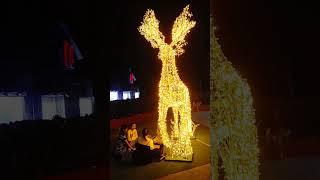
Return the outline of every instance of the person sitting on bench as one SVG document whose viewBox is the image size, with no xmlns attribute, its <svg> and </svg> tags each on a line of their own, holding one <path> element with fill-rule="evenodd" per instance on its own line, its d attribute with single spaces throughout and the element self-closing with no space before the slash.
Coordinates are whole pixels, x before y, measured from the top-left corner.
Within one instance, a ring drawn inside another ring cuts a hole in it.
<svg viewBox="0 0 320 180">
<path fill-rule="evenodd" d="M 139 137 L 138 139 L 138 143 L 142 145 L 147 146 L 150 148 L 150 151 L 149 151 L 152 157 L 156 159 L 160 159 L 160 161 L 164 159 L 165 157 L 163 153 L 163 145 L 155 145 L 152 139 L 148 133 L 148 129 L 146 128 L 145 127 L 142 131 L 142 137 Z"/>
<path fill-rule="evenodd" d="M 129 126 L 129 128 L 127 132 L 127 139 L 131 146 L 134 147 L 135 147 L 135 145 L 138 139 L 138 134 L 136 129 L 136 125 L 135 123 L 131 123 Z"/>
<path fill-rule="evenodd" d="M 152 138 L 155 145 L 159 145 L 163 144 L 162 139 L 161 137 L 159 128 L 157 128 L 157 131 L 156 136 L 155 136 Z"/>
<path fill-rule="evenodd" d="M 122 125 L 120 129 L 120 130 L 117 142 L 116 143 L 114 155 L 120 159 L 121 160 L 127 161 L 130 160 L 130 155 L 135 149 L 136 148 L 132 147 L 128 141 L 126 136 L 127 132 L 127 125 Z"/>
</svg>

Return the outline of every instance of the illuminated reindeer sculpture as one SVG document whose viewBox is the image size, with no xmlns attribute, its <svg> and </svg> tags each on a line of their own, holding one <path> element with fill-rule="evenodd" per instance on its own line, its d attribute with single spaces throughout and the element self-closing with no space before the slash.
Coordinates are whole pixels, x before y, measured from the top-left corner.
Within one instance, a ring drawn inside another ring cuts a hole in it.
<svg viewBox="0 0 320 180">
<path fill-rule="evenodd" d="M 210 41 L 210 89 L 211 93 L 210 97 L 211 142 L 211 152 L 212 174 L 211 179 L 216 180 L 220 179 L 222 174 L 219 174 L 219 166 L 224 168 L 224 179 L 233 180 L 259 180 L 259 153 L 257 132 L 255 116 L 255 112 L 253 104 L 253 99 L 249 85 L 246 79 L 242 78 L 239 72 L 233 67 L 231 62 L 225 57 L 214 31 L 213 17 L 211 18 Z M 219 159 L 220 157 L 222 166 L 218 164 Z"/>
<path fill-rule="evenodd" d="M 189 92 L 187 88 L 179 77 L 175 61 L 175 57 L 180 55 L 185 51 L 181 48 L 186 45 L 185 37 L 194 26 L 195 26 L 196 22 L 189 19 L 192 15 L 189 11 L 189 5 L 184 8 L 182 13 L 175 20 L 172 31 L 172 41 L 170 44 L 166 44 L 164 35 L 159 31 L 159 22 L 156 18 L 153 10 L 147 10 L 144 16 L 142 24 L 138 29 L 140 33 L 144 36 L 146 40 L 150 42 L 152 47 L 159 49 L 158 57 L 162 62 L 162 68 L 161 77 L 159 85 L 158 126 L 162 140 L 169 153 L 167 154 L 166 159 L 169 160 L 181 160 L 188 161 L 192 159 L 193 152 L 190 139 L 193 134 L 191 115 L 191 106 Z M 167 131 L 166 119 L 168 108 L 172 108 L 174 119 L 172 123 L 172 132 L 170 137 Z"/>
</svg>

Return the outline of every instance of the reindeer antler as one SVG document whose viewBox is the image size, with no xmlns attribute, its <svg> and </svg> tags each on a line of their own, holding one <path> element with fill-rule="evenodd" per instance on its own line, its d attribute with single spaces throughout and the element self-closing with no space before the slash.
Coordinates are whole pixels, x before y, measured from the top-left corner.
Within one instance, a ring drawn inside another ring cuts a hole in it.
<svg viewBox="0 0 320 180">
<path fill-rule="evenodd" d="M 153 48 L 158 48 L 163 44 L 165 43 L 165 39 L 164 35 L 160 32 L 159 27 L 159 21 L 156 19 L 155 14 L 153 10 L 148 9 L 145 14 L 143 20 L 142 24 L 138 29 L 141 35 L 143 35 L 151 44 Z"/>
<path fill-rule="evenodd" d="M 176 46 L 175 47 L 175 48 L 177 55 L 180 55 L 185 51 L 181 48 L 188 43 L 185 41 L 185 37 L 195 25 L 196 23 L 195 21 L 191 21 L 189 18 L 193 17 L 191 12 L 189 12 L 189 5 L 187 5 L 183 10 L 183 11 L 176 19 L 173 26 L 172 33 L 172 41 L 170 45 L 172 47 Z"/>
</svg>

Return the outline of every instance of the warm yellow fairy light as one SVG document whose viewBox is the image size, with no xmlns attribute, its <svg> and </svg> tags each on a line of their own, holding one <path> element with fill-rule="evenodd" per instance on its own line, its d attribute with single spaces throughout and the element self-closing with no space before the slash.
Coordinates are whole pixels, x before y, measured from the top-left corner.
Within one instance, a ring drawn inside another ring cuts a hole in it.
<svg viewBox="0 0 320 180">
<path fill-rule="evenodd" d="M 257 132 L 255 124 L 255 111 L 253 107 L 253 100 L 248 83 L 238 73 L 224 55 L 214 33 L 214 26 L 211 18 L 210 33 L 210 56 L 211 61 L 210 68 L 210 87 L 211 95 L 210 100 L 211 116 L 210 114 L 212 133 L 212 152 L 211 161 L 213 169 L 212 179 L 217 180 L 218 178 L 218 157 L 221 157 L 225 173 L 225 178 L 231 180 L 257 180 L 259 177 L 259 162 L 258 158 L 259 154 Z"/>
<path fill-rule="evenodd" d="M 165 38 L 159 29 L 159 22 L 156 18 L 153 10 L 146 10 L 142 24 L 138 29 L 141 34 L 150 42 L 153 48 L 159 48 L 158 58 L 162 61 L 162 68 L 161 77 L 159 85 L 159 98 L 158 111 L 159 115 L 158 120 L 158 126 L 162 139 L 164 145 L 169 149 L 171 158 L 183 160 L 191 156 L 192 157 L 193 152 L 190 139 L 193 135 L 192 127 L 190 98 L 188 88 L 184 85 L 179 76 L 175 62 L 175 57 L 181 55 L 184 51 L 183 46 L 187 44 L 185 37 L 194 26 L 196 22 L 189 19 L 193 16 L 189 11 L 189 5 L 184 8 L 182 13 L 175 20 L 172 30 L 172 41 L 169 45 L 165 42 Z M 174 119 L 172 123 L 172 131 L 170 136 L 167 131 L 166 118 L 167 112 L 169 108 L 173 109 Z"/>
</svg>

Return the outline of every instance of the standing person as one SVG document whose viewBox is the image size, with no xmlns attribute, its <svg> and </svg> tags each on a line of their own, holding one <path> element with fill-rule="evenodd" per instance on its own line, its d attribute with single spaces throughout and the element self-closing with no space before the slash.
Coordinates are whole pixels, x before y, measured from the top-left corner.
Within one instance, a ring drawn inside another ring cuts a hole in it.
<svg viewBox="0 0 320 180">
<path fill-rule="evenodd" d="M 280 157 L 281 159 L 285 159 L 287 156 L 287 150 L 286 148 L 288 144 L 288 139 L 290 138 L 288 138 L 290 134 L 290 130 L 287 128 L 280 128 L 279 137 L 278 143 L 279 145 L 280 153 Z"/>
<path fill-rule="evenodd" d="M 192 135 L 193 133 L 192 139 L 196 139 L 195 132 L 196 128 L 201 125 L 199 124 L 195 124 L 192 120 Z"/>
<path fill-rule="evenodd" d="M 151 151 L 150 152 L 153 158 L 160 158 L 158 159 L 163 160 L 165 157 L 163 153 L 163 145 L 155 145 L 153 141 L 148 132 L 147 128 L 144 128 L 142 131 L 142 137 L 140 137 L 139 136 L 138 143 L 149 147 Z"/>
<path fill-rule="evenodd" d="M 271 158 L 273 153 L 272 151 L 273 143 L 273 133 L 272 135 L 273 131 L 272 129 L 269 125 L 269 127 L 266 127 L 264 131 L 264 138 L 263 149 L 265 150 L 263 150 L 266 157 L 267 158 Z"/>
<path fill-rule="evenodd" d="M 132 147 L 135 147 L 135 145 L 137 142 L 138 138 L 138 134 L 136 129 L 136 125 L 135 123 L 131 123 L 129 126 L 129 128 L 127 132 L 127 137 L 128 141 Z"/>
<path fill-rule="evenodd" d="M 120 129 L 120 130 L 117 142 L 116 143 L 115 152 L 114 152 L 116 156 L 120 158 L 122 160 L 128 160 L 130 159 L 130 155 L 133 150 L 135 150 L 130 144 L 127 139 L 127 135 L 126 137 L 127 131 L 127 125 L 122 125 Z"/>
<path fill-rule="evenodd" d="M 202 103 L 200 97 L 196 103 L 197 112 L 199 112 L 199 107 L 200 107 Z"/>
</svg>

